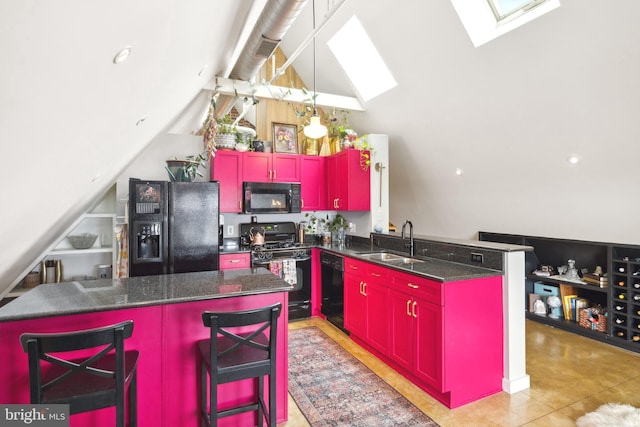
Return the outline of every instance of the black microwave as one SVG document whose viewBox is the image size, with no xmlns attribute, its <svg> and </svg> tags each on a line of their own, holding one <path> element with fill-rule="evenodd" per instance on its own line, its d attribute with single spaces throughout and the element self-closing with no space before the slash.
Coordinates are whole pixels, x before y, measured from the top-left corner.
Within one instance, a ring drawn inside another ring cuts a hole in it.
<svg viewBox="0 0 640 427">
<path fill-rule="evenodd" d="M 256 182 L 243 182 L 243 212 L 248 214 L 269 213 L 301 213 L 301 183 L 278 183 Z"/>
</svg>

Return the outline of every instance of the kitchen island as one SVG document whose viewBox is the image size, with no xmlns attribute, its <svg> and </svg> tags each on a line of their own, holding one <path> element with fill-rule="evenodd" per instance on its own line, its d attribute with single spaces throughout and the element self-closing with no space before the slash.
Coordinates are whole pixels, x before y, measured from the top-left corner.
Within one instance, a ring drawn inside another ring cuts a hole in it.
<svg viewBox="0 0 640 427">
<path fill-rule="evenodd" d="M 27 358 L 20 345 L 19 336 L 25 332 L 58 332 L 92 328 L 128 320 L 134 320 L 133 336 L 125 342 L 126 349 L 136 349 L 141 353 L 138 368 L 138 426 L 199 426 L 198 381 L 197 368 L 199 364 L 196 342 L 209 337 L 209 329 L 202 326 L 201 313 L 206 310 L 241 310 L 255 308 L 279 302 L 285 307 L 279 319 L 277 354 L 277 423 L 287 421 L 288 358 L 287 315 L 288 293 L 294 287 L 265 269 L 241 269 L 226 271 L 219 271 L 58 283 L 39 286 L 0 309 L 0 404 L 29 404 L 29 388 Z M 99 427 L 113 424 L 114 409 L 107 409 L 75 415 L 71 419 L 71 426 L 88 426 Z M 253 382 L 249 381 L 221 386 L 221 405 L 252 398 L 254 393 Z M 220 425 L 236 425 L 243 422 L 250 424 L 255 414 L 247 413 L 239 416 L 223 419 Z"/>
</svg>

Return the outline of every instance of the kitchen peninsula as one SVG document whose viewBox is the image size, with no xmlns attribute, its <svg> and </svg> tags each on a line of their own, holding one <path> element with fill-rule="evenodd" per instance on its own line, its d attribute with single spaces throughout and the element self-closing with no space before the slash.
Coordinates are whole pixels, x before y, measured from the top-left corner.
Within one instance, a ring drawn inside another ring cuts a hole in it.
<svg viewBox="0 0 640 427">
<path fill-rule="evenodd" d="M 202 325 L 201 313 L 206 310 L 241 310 L 259 307 L 279 302 L 286 308 L 288 303 L 288 293 L 293 287 L 264 268 L 232 270 L 72 282 L 41 285 L 0 309 L 0 397 L 0 403 L 29 403 L 29 390 L 27 356 L 20 347 L 19 336 L 25 332 L 56 332 L 85 329 L 116 323 L 130 319 L 134 321 L 133 337 L 125 342 L 125 347 L 140 350 L 140 361 L 138 365 L 138 418 L 140 426 L 159 426 L 198 425 L 199 415 L 197 388 L 197 356 L 196 341 L 209 337 L 209 330 Z M 287 420 L 288 357 L 287 310 L 283 310 L 278 325 L 277 369 L 277 423 Z M 72 416 L 72 426 L 90 425 L 97 427 L 109 425 L 113 419 L 113 407 L 101 410 Z M 233 386 L 233 391 L 219 394 L 228 398 L 222 404 L 251 396 L 253 392 L 252 383 L 246 380 L 241 387 Z M 221 425 L 236 425 L 238 417 L 222 419 Z M 253 414 L 242 414 L 250 418 Z"/>
<path fill-rule="evenodd" d="M 414 235 L 415 255 L 430 262 L 411 264 L 403 266 L 378 263 L 408 273 L 444 283 L 495 275 L 501 276 L 502 329 L 503 333 L 502 351 L 503 361 L 502 391 L 512 394 L 527 389 L 530 385 L 530 378 L 526 372 L 525 317 L 525 286 L 524 281 L 525 253 L 534 250 L 529 246 L 473 240 L 446 238 L 424 235 Z M 410 241 L 403 239 L 400 233 L 371 233 L 367 251 L 392 251 L 396 253 L 407 253 L 407 245 Z M 329 249 L 341 255 L 376 264 L 374 260 L 364 257 L 362 253 L 366 249 L 353 247 L 339 250 L 335 248 Z M 469 321 L 474 310 L 482 310 L 486 308 L 484 302 L 488 299 L 481 293 L 468 304 L 468 314 L 462 316 Z"/>
</svg>

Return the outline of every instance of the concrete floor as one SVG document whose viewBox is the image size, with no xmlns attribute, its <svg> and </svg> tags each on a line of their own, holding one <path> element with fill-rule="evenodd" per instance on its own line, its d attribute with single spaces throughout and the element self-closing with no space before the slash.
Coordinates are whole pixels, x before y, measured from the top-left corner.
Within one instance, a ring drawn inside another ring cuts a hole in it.
<svg viewBox="0 0 640 427">
<path fill-rule="evenodd" d="M 329 323 L 317 318 L 289 323 L 289 330 L 313 325 L 320 328 L 443 427 L 454 426 L 535 426 L 574 427 L 576 418 L 596 409 L 602 404 L 612 402 L 627 403 L 640 408 L 640 355 L 532 321 L 526 320 L 527 346 L 527 372 L 531 378 L 531 388 L 512 395 L 503 392 L 452 410 L 441 404 L 354 343 L 342 332 Z M 297 427 L 309 425 L 290 397 L 288 422 L 280 425 L 287 427 Z"/>
</svg>

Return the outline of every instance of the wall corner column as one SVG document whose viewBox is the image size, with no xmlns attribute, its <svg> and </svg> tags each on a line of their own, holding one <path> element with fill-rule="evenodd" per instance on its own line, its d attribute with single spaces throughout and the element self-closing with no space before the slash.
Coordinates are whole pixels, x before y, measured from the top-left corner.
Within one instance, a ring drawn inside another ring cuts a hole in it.
<svg viewBox="0 0 640 427">
<path fill-rule="evenodd" d="M 525 308 L 525 254 L 522 250 L 515 252 L 503 252 L 504 273 L 503 280 L 503 318 L 504 334 L 503 355 L 504 371 L 502 383 L 503 391 L 512 394 L 530 388 L 530 378 L 526 371 L 526 341 Z"/>
</svg>

